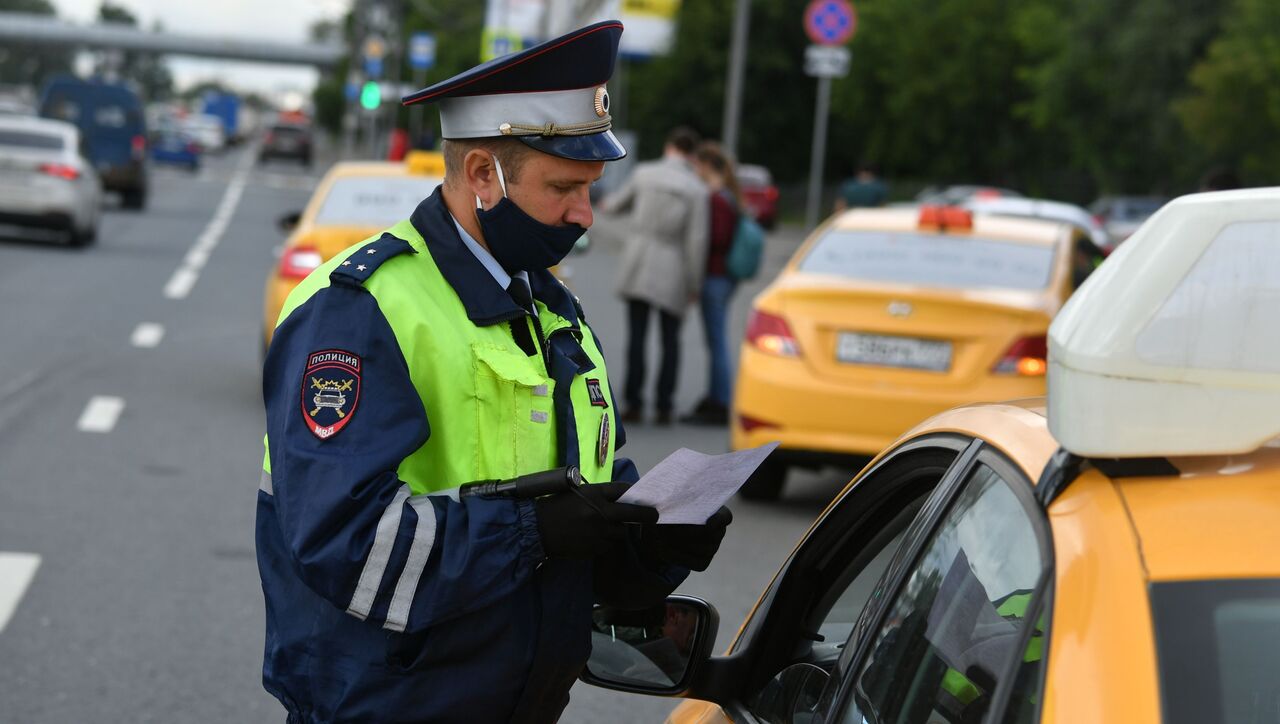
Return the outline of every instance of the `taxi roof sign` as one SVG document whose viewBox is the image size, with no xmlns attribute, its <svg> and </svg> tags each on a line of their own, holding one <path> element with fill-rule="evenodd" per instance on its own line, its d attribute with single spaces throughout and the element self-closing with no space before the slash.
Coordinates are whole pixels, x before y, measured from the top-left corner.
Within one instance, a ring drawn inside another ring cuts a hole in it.
<svg viewBox="0 0 1280 724">
<path fill-rule="evenodd" d="M 1060 311 L 1049 329 L 1048 412 L 1049 429 L 1064 449 L 1082 457 L 1123 458 L 1247 453 L 1280 436 L 1280 258 L 1280 187 L 1187 195 L 1175 200 L 1154 215 L 1101 265 Z"/>
<path fill-rule="evenodd" d="M 443 154 L 435 151 L 414 150 L 409 152 L 405 155 L 404 162 L 409 172 L 414 174 L 443 177 L 445 173 L 445 167 Z"/>
</svg>

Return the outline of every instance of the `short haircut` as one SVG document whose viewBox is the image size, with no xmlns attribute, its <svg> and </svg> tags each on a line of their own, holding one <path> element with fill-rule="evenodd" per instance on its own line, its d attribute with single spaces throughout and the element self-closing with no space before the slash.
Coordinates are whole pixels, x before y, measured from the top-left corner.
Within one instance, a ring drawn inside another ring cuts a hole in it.
<svg viewBox="0 0 1280 724">
<path fill-rule="evenodd" d="M 464 159 L 470 151 L 478 149 L 487 151 L 498 158 L 506 181 L 516 183 L 526 160 L 535 150 L 515 138 L 480 138 L 472 139 L 446 140 L 442 142 L 442 151 L 445 163 L 445 187 L 454 188 L 464 175 Z"/>
<path fill-rule="evenodd" d="M 689 155 L 694 152 L 700 141 L 699 135 L 693 130 L 686 126 L 681 126 L 673 129 L 669 132 L 666 138 L 666 144 L 673 147 L 682 154 Z"/>
</svg>

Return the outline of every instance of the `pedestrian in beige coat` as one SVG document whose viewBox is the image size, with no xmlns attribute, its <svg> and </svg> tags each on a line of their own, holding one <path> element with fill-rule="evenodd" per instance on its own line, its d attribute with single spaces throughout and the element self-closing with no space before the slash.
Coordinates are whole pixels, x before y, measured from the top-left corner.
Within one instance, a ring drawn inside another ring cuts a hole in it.
<svg viewBox="0 0 1280 724">
<path fill-rule="evenodd" d="M 656 423 L 669 424 L 672 418 L 673 399 L 678 373 L 680 328 L 686 311 L 699 294 L 705 269 L 709 229 L 709 191 L 691 166 L 691 155 L 700 139 L 688 128 L 677 128 L 668 135 L 661 159 L 639 164 L 626 183 L 602 202 L 602 210 L 612 213 L 630 212 L 630 222 L 622 254 L 618 292 L 628 305 L 629 334 L 623 421 L 637 422 L 643 419 L 648 324 L 652 309 L 657 311 L 660 323 L 662 353 L 655 397 Z"/>
</svg>

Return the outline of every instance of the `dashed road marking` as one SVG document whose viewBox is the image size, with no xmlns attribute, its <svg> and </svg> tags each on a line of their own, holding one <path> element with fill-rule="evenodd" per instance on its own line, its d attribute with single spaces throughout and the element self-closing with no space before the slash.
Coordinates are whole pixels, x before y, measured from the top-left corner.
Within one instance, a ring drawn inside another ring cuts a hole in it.
<svg viewBox="0 0 1280 724">
<path fill-rule="evenodd" d="M 217 246 L 230 221 L 243 194 L 254 155 L 250 153 L 246 155 L 229 182 L 227 189 L 209 223 L 199 236 L 185 257 L 183 263 L 173 274 L 165 286 L 164 291 L 165 296 L 170 299 L 182 299 L 187 297 L 198 280 L 201 270 L 207 262 L 213 249 Z"/>
<path fill-rule="evenodd" d="M 159 344 L 164 335 L 164 329 L 162 325 L 154 323 L 139 323 L 131 335 L 131 343 L 134 347 L 147 348 L 154 348 Z"/>
<path fill-rule="evenodd" d="M 0 632 L 4 631 L 39 567 L 41 559 L 38 555 L 26 553 L 0 552 Z"/>
<path fill-rule="evenodd" d="M 122 398 L 106 396 L 96 396 L 90 399 L 76 425 L 81 431 L 90 432 L 106 433 L 112 430 L 125 406 L 125 402 Z"/>
</svg>

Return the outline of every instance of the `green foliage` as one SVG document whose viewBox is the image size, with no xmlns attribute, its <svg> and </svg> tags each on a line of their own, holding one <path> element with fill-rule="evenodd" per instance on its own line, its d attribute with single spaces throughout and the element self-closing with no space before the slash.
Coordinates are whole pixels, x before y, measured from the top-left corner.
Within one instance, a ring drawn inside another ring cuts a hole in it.
<svg viewBox="0 0 1280 724">
<path fill-rule="evenodd" d="M 1280 70 L 1280 4 L 1272 0 L 1236 0 L 1223 23 L 1223 30 L 1210 47 L 1206 58 L 1191 71 L 1192 92 L 1176 106 L 1190 136 L 1212 154 L 1215 162 L 1240 167 L 1247 182 L 1273 183 L 1280 168 Z"/>
<path fill-rule="evenodd" d="M 69 49 L 45 46 L 26 46 L 7 40 L 5 45 L 0 48 L 0 84 L 28 85 L 37 93 L 42 83 L 54 74 L 71 72 L 73 55 Z M 0 0 L 0 11 L 52 16 L 56 14 L 54 6 L 47 0 Z"/>
<path fill-rule="evenodd" d="M 1265 96 L 1268 109 L 1280 106 L 1275 48 L 1280 42 L 1276 0 L 1239 0 L 1234 34 L 1196 76 L 1196 96 L 1177 106 L 1190 90 L 1189 77 L 1219 32 L 1225 0 L 859 0 L 850 76 L 834 81 L 826 166 L 829 179 L 844 177 L 860 159 L 879 164 L 888 177 L 942 183 L 976 182 L 1008 185 L 1033 194 L 1086 201 L 1098 192 L 1176 192 L 1190 187 L 1214 155 L 1229 160 L 1246 156 L 1245 148 L 1273 147 L 1277 118 L 1254 108 Z M 783 181 L 799 181 L 807 171 L 816 81 L 803 73 L 803 0 L 753 0 L 739 157 L 766 165 Z M 668 128 L 685 122 L 711 138 L 720 133 L 734 0 L 685 0 L 671 55 L 628 67 L 623 83 L 630 112 L 623 122 L 641 133 L 640 155 L 655 155 Z M 1278 168 L 1272 151 L 1252 153 L 1251 169 Z"/>
<path fill-rule="evenodd" d="M 163 58 L 157 54 L 132 51 L 102 53 L 100 60 L 100 70 L 110 69 L 118 73 L 120 78 L 137 86 L 145 102 L 168 100 L 174 93 L 172 76 Z M 138 21 L 135 15 L 124 6 L 114 4 L 108 0 L 104 0 L 99 8 L 99 21 L 106 23 L 114 23 L 138 27 Z M 160 31 L 163 27 L 157 26 L 155 30 Z"/>
</svg>

